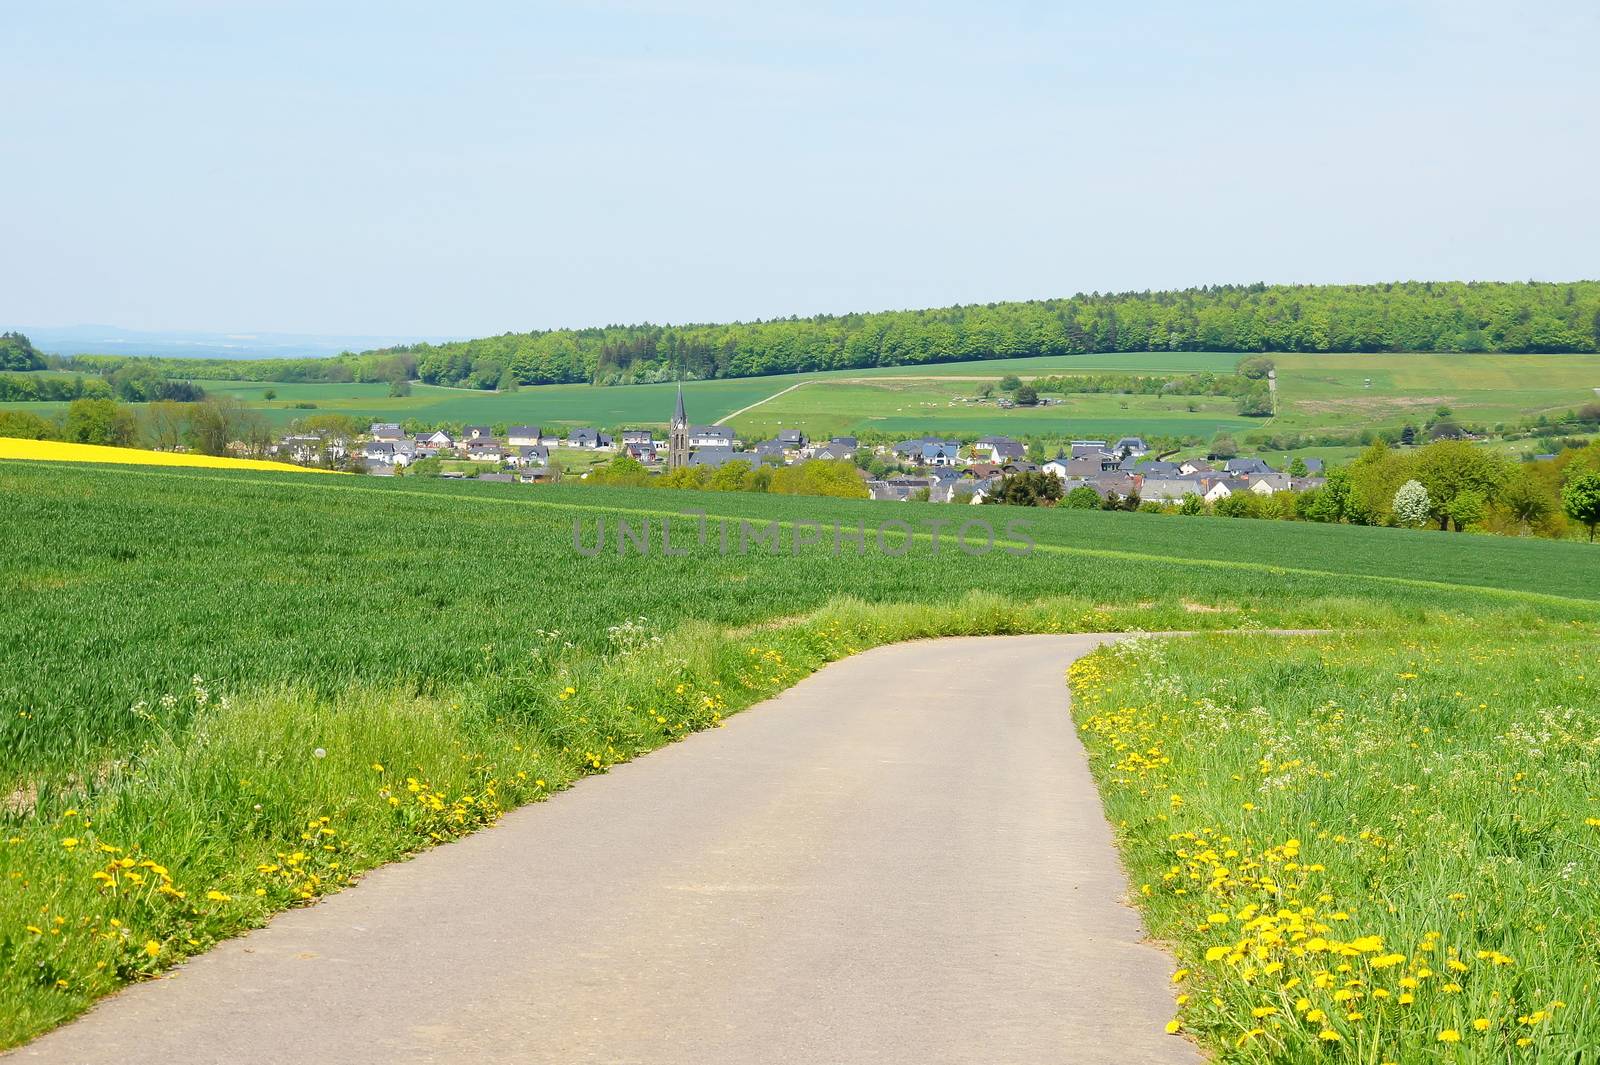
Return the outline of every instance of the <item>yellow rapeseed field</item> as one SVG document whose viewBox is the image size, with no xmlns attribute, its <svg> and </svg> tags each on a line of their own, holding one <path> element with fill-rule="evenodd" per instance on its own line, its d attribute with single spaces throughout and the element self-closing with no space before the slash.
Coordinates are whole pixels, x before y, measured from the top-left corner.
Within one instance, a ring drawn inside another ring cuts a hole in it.
<svg viewBox="0 0 1600 1065">
<path fill-rule="evenodd" d="M 334 473 L 339 471 L 324 470 L 265 460 L 231 458 L 189 453 L 174 453 L 46 440 L 35 440 L 0 437 L 0 459 L 14 459 L 214 468 L 289 471 L 311 473 Z"/>
</svg>

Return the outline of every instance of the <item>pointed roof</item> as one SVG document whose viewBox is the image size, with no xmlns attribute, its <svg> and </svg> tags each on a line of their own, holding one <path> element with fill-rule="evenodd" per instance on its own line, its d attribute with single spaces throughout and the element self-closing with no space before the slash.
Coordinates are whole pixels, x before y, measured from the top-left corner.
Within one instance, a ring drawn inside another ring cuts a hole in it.
<svg viewBox="0 0 1600 1065">
<path fill-rule="evenodd" d="M 687 418 L 682 389 L 680 382 L 677 391 L 676 407 L 673 416 L 673 424 L 683 425 L 687 425 Z"/>
</svg>

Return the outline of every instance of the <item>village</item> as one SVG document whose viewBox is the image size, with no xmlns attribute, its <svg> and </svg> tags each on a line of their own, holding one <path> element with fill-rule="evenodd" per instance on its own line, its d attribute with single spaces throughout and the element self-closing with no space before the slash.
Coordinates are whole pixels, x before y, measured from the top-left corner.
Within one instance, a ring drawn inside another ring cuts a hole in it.
<svg viewBox="0 0 1600 1065">
<path fill-rule="evenodd" d="M 1243 492 L 1262 497 L 1317 488 L 1325 482 L 1320 459 L 1297 459 L 1289 469 L 1278 470 L 1259 457 L 1178 458 L 1158 453 L 1140 436 L 1065 441 L 1052 459 L 1029 462 L 1027 444 L 1007 436 L 991 435 L 968 441 L 931 435 L 868 447 L 851 435 L 811 441 L 801 429 L 782 429 L 775 437 L 751 443 L 740 440 L 730 426 L 690 424 L 680 391 L 665 440 L 647 428 L 627 428 L 613 434 L 589 426 L 558 430 L 549 427 L 466 425 L 456 433 L 442 428 L 408 434 L 399 423 L 373 423 L 357 442 L 315 433 L 287 435 L 273 447 L 275 455 L 302 464 L 334 462 L 357 464 L 372 476 L 394 476 L 429 459 L 451 460 L 455 469 L 437 463 L 434 474 L 446 478 L 537 484 L 563 479 L 573 469 L 625 455 L 651 472 L 698 466 L 714 470 L 739 461 L 750 468 L 789 466 L 812 461 L 852 462 L 857 466 L 867 495 L 873 500 L 984 503 L 1008 477 L 1038 472 L 1058 479 L 1062 497 L 1082 488 L 1093 493 L 1095 506 L 1181 505 L 1190 498 L 1211 505 Z M 580 463 L 558 461 L 563 455 L 587 459 Z"/>
</svg>

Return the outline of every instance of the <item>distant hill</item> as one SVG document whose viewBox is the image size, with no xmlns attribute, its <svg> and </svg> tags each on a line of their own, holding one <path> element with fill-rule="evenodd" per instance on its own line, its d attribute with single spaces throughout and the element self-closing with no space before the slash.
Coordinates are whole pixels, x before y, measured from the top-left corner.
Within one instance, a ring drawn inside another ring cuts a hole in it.
<svg viewBox="0 0 1600 1065">
<path fill-rule="evenodd" d="M 520 333 L 452 343 L 408 345 L 377 353 L 415 359 L 414 373 L 424 382 L 485 388 L 515 384 L 591 381 L 600 384 L 669 380 L 680 373 L 701 379 L 1002 358 L 1140 351 L 1317 352 L 1593 352 L 1600 348 L 1600 281 L 1567 283 L 1413 282 L 1366 285 L 1272 285 L 1216 286 L 1172 291 L 1081 294 L 1061 299 L 704 325 L 641 325 Z"/>
<path fill-rule="evenodd" d="M 391 347 L 415 341 L 415 337 L 372 335 L 344 335 L 281 333 L 226 333 L 171 331 L 141 331 L 105 325 L 79 325 L 75 326 L 27 328 L 27 332 L 41 351 L 59 355 L 100 354 L 178 358 L 220 358 L 246 360 L 281 358 L 326 357 L 349 352 Z"/>
<path fill-rule="evenodd" d="M 420 380 L 425 383 L 488 390 L 527 384 L 574 383 L 616 384 L 756 376 L 981 360 L 1151 351 L 1276 352 L 1394 352 L 1591 353 L 1600 350 L 1600 281 L 1567 282 L 1411 282 L 1364 285 L 1269 285 L 1215 286 L 1172 291 L 1082 294 L 1060 299 L 712 324 L 638 324 L 514 333 L 471 340 L 378 345 L 332 358 L 288 357 L 287 349 L 324 355 L 356 347 L 363 337 L 227 336 L 200 334 L 162 341 L 180 345 L 185 359 L 162 359 L 157 368 L 168 377 L 316 382 Z M 112 368 L 116 359 L 92 356 L 73 360 L 73 368 L 95 371 Z M 153 354 L 151 341 L 129 333 L 119 352 Z M 90 340 L 83 326 L 75 350 L 107 350 L 111 339 Z M 203 359 L 207 335 L 227 350 Z"/>
</svg>

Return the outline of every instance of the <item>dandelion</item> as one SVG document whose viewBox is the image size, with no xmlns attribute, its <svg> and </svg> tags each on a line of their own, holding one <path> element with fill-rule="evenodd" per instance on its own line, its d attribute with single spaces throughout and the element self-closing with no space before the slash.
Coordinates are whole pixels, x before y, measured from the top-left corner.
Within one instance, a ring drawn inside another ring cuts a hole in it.
<svg viewBox="0 0 1600 1065">
<path fill-rule="evenodd" d="M 148 956 L 153 958 L 159 955 L 162 948 L 160 942 L 152 939 L 146 941 L 143 948 L 143 953 Z"/>
<path fill-rule="evenodd" d="M 1446 1029 L 1439 1032 L 1437 1036 L 1437 1041 L 1445 1043 L 1457 1043 L 1462 1039 L 1461 1034 L 1458 1030 L 1452 1029 Z"/>
</svg>

